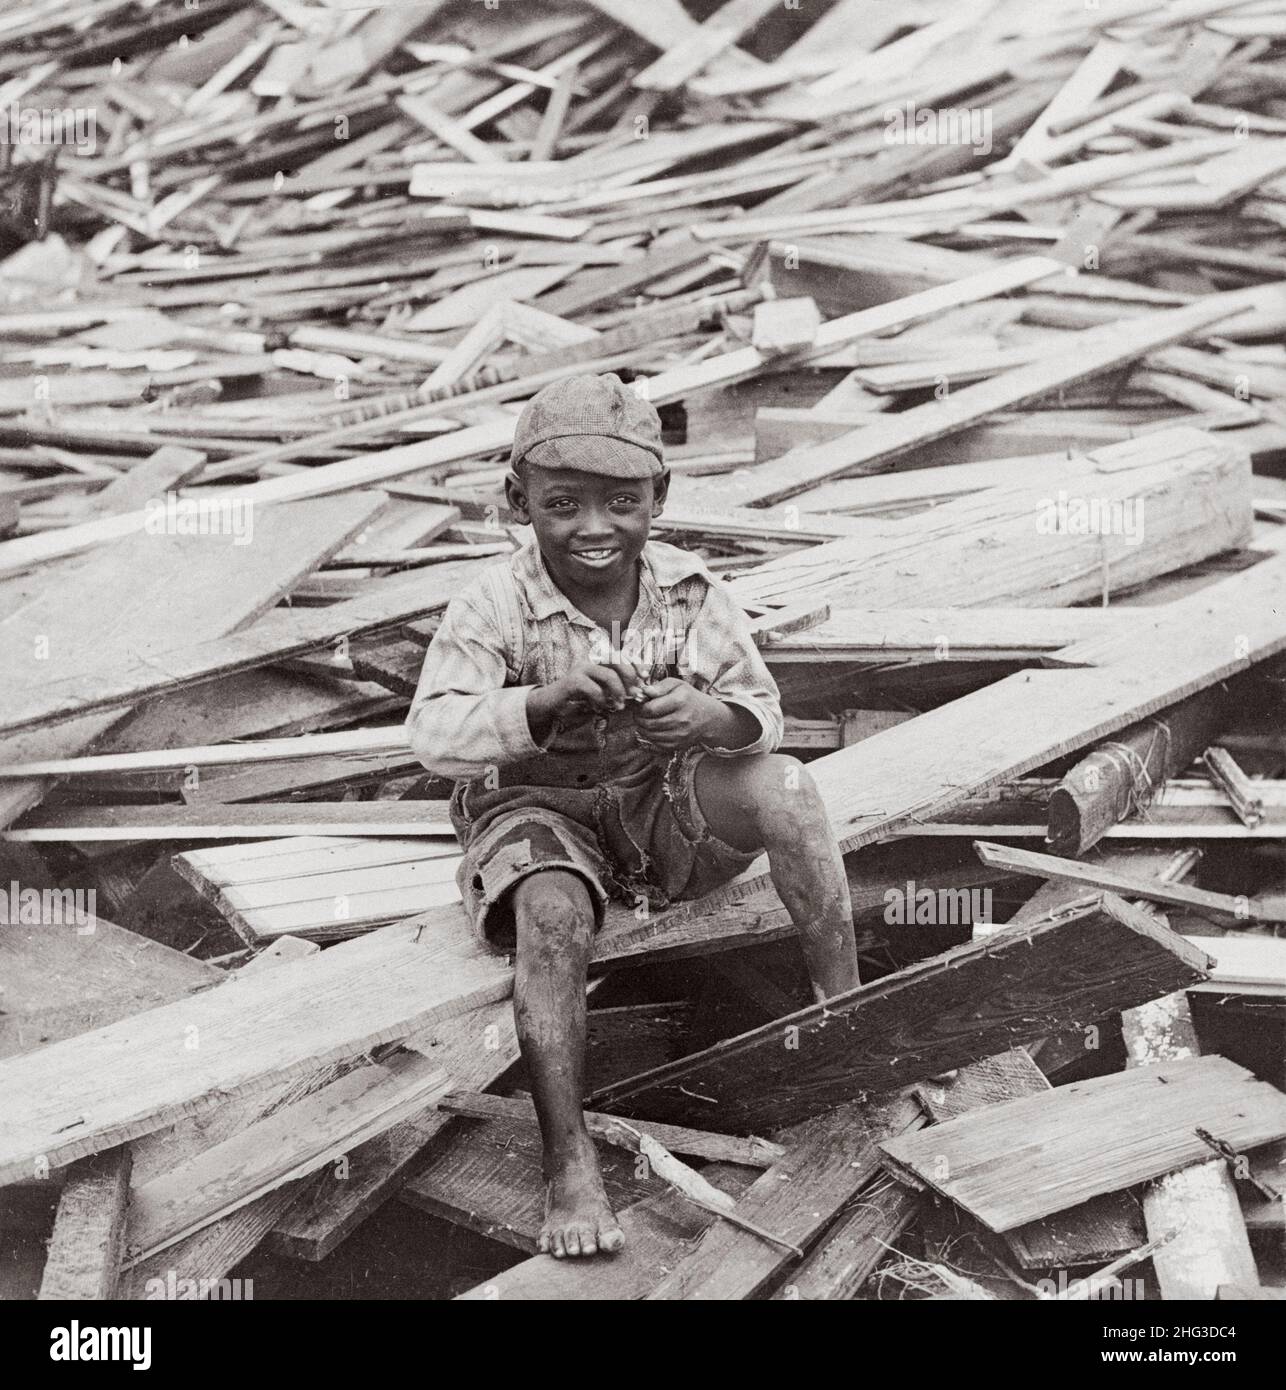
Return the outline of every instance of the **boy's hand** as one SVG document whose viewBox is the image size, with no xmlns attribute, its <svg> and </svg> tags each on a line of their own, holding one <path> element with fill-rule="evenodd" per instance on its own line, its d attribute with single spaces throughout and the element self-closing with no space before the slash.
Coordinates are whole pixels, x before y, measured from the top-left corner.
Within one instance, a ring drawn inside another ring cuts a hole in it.
<svg viewBox="0 0 1286 1390">
<path fill-rule="evenodd" d="M 644 693 L 649 697 L 635 710 L 635 723 L 639 733 L 651 744 L 659 748 L 677 750 L 699 743 L 708 743 L 715 746 L 735 746 L 724 741 L 731 734 L 735 741 L 736 722 L 729 708 L 721 701 L 676 678 L 669 677 L 644 687 Z"/>
<path fill-rule="evenodd" d="M 628 698 L 642 688 L 638 674 L 631 666 L 622 663 L 602 664 L 586 661 L 577 664 L 558 680 L 532 690 L 528 695 L 527 719 L 533 737 L 538 744 L 546 738 L 555 720 L 565 725 L 574 725 L 595 714 L 623 708 Z"/>
</svg>

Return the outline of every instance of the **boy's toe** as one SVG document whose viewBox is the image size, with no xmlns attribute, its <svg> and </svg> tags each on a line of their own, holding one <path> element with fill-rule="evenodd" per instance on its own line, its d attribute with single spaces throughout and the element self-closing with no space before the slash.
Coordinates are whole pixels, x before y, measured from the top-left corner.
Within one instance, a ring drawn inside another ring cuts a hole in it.
<svg viewBox="0 0 1286 1390">
<path fill-rule="evenodd" d="M 581 1247 L 578 1229 L 574 1226 L 568 1228 L 563 1235 L 563 1243 L 568 1256 L 575 1257 L 581 1255 Z"/>
<path fill-rule="evenodd" d="M 624 1233 L 619 1226 L 612 1224 L 600 1228 L 598 1239 L 598 1248 L 605 1253 L 613 1253 L 622 1249 L 625 1242 Z"/>
</svg>

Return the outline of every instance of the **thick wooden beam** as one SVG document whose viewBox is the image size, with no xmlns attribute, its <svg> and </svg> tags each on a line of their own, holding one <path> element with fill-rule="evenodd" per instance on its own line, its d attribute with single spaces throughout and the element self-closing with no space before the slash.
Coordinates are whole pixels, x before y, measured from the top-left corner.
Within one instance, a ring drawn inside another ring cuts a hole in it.
<svg viewBox="0 0 1286 1390">
<path fill-rule="evenodd" d="M 1155 789 L 1172 776 L 1182 773 L 1221 731 L 1226 707 L 1221 690 L 1212 687 L 1127 729 L 1095 749 L 1068 771 L 1051 794 L 1049 804 L 1048 839 L 1054 855 L 1079 856 L 1096 844 L 1107 829 L 1148 804 Z"/>
<path fill-rule="evenodd" d="M 794 603 L 812 598 L 872 608 L 933 607 L 1054 607 L 1096 599 L 1249 541 L 1253 523 L 1250 457 L 1230 438 L 1177 427 L 1097 450 L 1091 458 L 1104 471 L 1064 478 L 1055 470 L 1029 481 L 962 497 L 896 522 L 884 523 L 880 536 L 834 541 L 771 559 L 731 580 L 730 589 L 741 602 Z"/>
<path fill-rule="evenodd" d="M 62 1189 L 39 1294 L 41 1300 L 106 1300 L 114 1298 L 123 1249 L 131 1160 L 128 1144 L 88 1158 L 73 1166 Z"/>
</svg>

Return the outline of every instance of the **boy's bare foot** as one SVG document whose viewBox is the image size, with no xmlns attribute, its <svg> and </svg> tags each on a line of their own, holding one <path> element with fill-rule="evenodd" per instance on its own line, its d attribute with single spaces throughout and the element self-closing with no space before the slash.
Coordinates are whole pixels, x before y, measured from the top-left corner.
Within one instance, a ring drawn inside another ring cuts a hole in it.
<svg viewBox="0 0 1286 1390">
<path fill-rule="evenodd" d="M 586 1139 L 586 1148 L 577 1150 L 565 1161 L 552 1167 L 547 1179 L 546 1218 L 539 1235 L 538 1249 L 557 1258 L 594 1255 L 599 1252 L 610 1253 L 623 1248 L 624 1236 L 607 1199 L 592 1142 Z"/>
</svg>

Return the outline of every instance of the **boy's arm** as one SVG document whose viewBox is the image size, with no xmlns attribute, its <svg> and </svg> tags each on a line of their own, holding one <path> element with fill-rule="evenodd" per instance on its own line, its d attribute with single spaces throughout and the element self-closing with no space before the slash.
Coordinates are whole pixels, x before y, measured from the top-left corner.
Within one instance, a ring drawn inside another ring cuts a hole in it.
<svg viewBox="0 0 1286 1390">
<path fill-rule="evenodd" d="M 741 756 L 773 752 L 782 743 L 784 728 L 778 689 L 753 640 L 745 613 L 724 587 L 717 580 L 708 586 L 706 598 L 688 637 L 694 672 L 710 680 L 705 691 L 723 703 L 725 714 L 724 729 L 700 745 L 715 756 Z"/>
<path fill-rule="evenodd" d="M 507 664 L 503 638 L 498 625 L 484 607 L 467 597 L 453 599 L 429 647 L 405 726 L 411 748 L 427 770 L 446 776 L 465 778 L 541 752 L 531 733 L 526 712 L 530 686 L 505 687 Z"/>
</svg>

